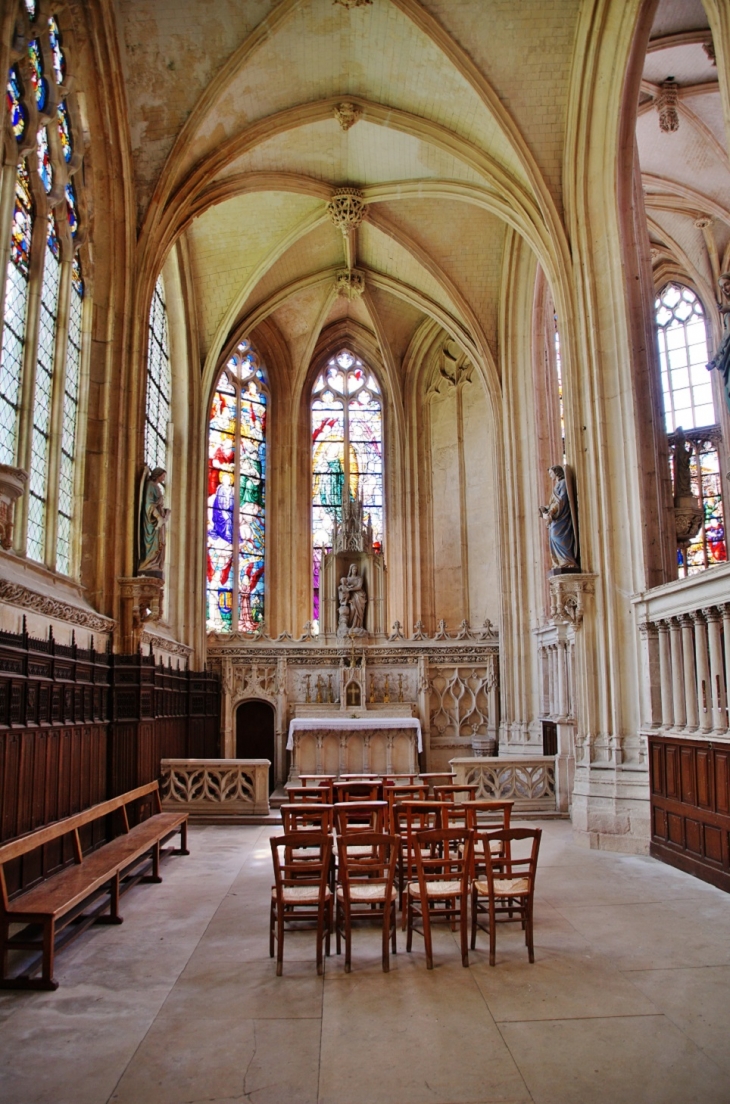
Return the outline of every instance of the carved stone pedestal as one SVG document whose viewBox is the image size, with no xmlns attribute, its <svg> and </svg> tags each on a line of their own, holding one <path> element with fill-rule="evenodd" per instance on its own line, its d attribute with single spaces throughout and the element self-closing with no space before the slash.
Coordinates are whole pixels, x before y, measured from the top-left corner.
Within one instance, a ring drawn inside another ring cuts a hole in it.
<svg viewBox="0 0 730 1104">
<path fill-rule="evenodd" d="M 142 632 L 146 624 L 150 622 L 156 623 L 161 619 L 163 612 L 164 580 L 146 576 L 119 578 L 121 602 L 121 623 L 124 650 L 128 652 L 136 651 L 140 645 Z"/>
<path fill-rule="evenodd" d="M 22 469 L 6 465 L 0 465 L 0 545 L 5 549 L 12 548 L 14 509 L 15 501 L 23 494 L 28 478 L 28 473 Z"/>
</svg>

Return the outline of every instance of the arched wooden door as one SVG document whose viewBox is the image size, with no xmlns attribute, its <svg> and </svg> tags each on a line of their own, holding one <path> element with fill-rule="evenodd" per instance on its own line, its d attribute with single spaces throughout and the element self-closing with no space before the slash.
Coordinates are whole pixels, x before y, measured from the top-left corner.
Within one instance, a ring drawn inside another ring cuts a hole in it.
<svg viewBox="0 0 730 1104">
<path fill-rule="evenodd" d="M 241 759 L 252 758 L 268 758 L 271 763 L 269 771 L 269 794 L 275 789 L 275 732 L 274 709 L 269 703 L 257 700 L 242 702 L 236 710 L 236 757 Z"/>
</svg>

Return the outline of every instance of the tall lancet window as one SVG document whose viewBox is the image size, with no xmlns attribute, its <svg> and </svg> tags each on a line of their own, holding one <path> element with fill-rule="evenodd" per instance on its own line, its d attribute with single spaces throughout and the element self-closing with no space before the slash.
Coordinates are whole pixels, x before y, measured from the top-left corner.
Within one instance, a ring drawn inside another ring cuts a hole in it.
<svg viewBox="0 0 730 1104">
<path fill-rule="evenodd" d="M 165 468 L 167 463 L 167 445 L 171 403 L 171 380 L 167 316 L 163 282 L 161 275 L 157 280 L 151 303 L 148 326 L 147 382 L 145 420 L 144 459 L 151 472 L 156 468 Z"/>
<path fill-rule="evenodd" d="M 209 632 L 254 632 L 263 621 L 265 614 L 265 512 L 267 383 L 264 368 L 249 341 L 243 340 L 219 376 L 210 408 L 208 439 L 207 499 L 207 628 Z"/>
<path fill-rule="evenodd" d="M 346 348 L 331 359 L 314 384 L 311 403 L 312 475 L 313 631 L 320 632 L 320 582 L 324 554 L 332 550 L 336 527 L 342 521 L 342 505 L 344 500 L 361 503 L 363 519 L 372 529 L 374 552 L 382 551 L 384 518 L 382 405 L 380 388 L 372 371 Z"/>
<path fill-rule="evenodd" d="M 680 574 L 687 575 L 727 559 L 720 465 L 718 447 L 721 437 L 713 399 L 711 374 L 707 370 L 708 354 L 705 315 L 701 302 L 689 287 L 673 282 L 663 288 L 654 305 L 667 433 L 670 445 L 676 456 L 681 449 L 689 456 L 690 490 L 699 503 L 702 515 L 699 529 L 687 545 L 679 544 L 678 563 Z M 682 443 L 682 432 L 686 440 Z"/>
</svg>

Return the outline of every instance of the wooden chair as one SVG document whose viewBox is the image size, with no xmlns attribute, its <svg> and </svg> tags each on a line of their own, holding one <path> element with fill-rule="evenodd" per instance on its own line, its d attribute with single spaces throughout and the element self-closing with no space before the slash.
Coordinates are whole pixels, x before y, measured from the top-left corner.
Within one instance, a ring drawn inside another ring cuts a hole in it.
<svg viewBox="0 0 730 1104">
<path fill-rule="evenodd" d="M 285 923 L 295 921 L 316 921 L 316 958 L 318 975 L 323 973 L 323 943 L 327 956 L 330 952 L 329 942 L 332 919 L 332 892 L 328 883 L 332 852 L 332 838 L 331 834 L 305 831 L 284 834 L 270 839 L 275 881 L 271 893 L 270 924 L 270 956 L 274 957 L 275 943 L 277 961 L 276 974 L 281 977 L 283 970 L 283 954 Z M 302 852 L 306 852 L 306 857 L 300 857 Z"/>
<path fill-rule="evenodd" d="M 424 801 L 408 801 L 393 805 L 391 813 L 392 817 L 391 830 L 400 837 L 400 847 L 398 869 L 398 885 L 400 905 L 403 912 L 403 930 L 406 926 L 405 895 L 407 882 L 417 877 L 415 854 L 415 835 L 419 831 L 444 827 L 443 815 L 449 804 L 448 802 Z"/>
<path fill-rule="evenodd" d="M 464 814 L 464 826 L 474 832 L 474 846 L 473 853 L 474 867 L 472 878 L 483 874 L 486 878 L 486 869 L 484 863 L 483 841 L 482 836 L 485 831 L 509 830 L 512 810 L 514 805 L 514 800 L 484 800 L 465 801 L 459 806 L 455 807 Z M 509 845 L 493 839 L 490 845 L 494 858 L 509 854 Z"/>
<path fill-rule="evenodd" d="M 477 783 L 471 784 L 459 784 L 433 785 L 434 800 L 450 801 L 461 804 L 466 800 L 474 800 L 479 787 Z M 468 795 L 468 797 L 461 797 L 462 794 Z"/>
<path fill-rule="evenodd" d="M 345 938 L 345 972 L 351 971 L 351 946 L 353 922 L 365 920 L 382 922 L 382 967 L 384 972 L 389 972 L 389 943 L 393 944 L 391 952 L 396 953 L 396 929 L 397 895 L 394 883 L 398 853 L 398 840 L 397 836 L 376 832 L 338 835 L 339 884 L 336 891 L 336 942 L 337 954 L 341 953 L 341 937 Z"/>
<path fill-rule="evenodd" d="M 383 782 L 384 786 L 395 784 L 396 785 L 414 785 L 419 777 L 418 771 L 414 773 L 392 774 L 383 776 Z"/>
<path fill-rule="evenodd" d="M 472 834 L 459 829 L 438 829 L 416 833 L 415 841 L 416 863 L 418 880 L 407 884 L 407 951 L 411 951 L 415 922 L 421 918 L 428 970 L 433 968 L 431 921 L 445 919 L 452 925 L 459 919 L 462 965 L 468 967 L 468 912 L 469 888 L 472 859 Z"/>
<path fill-rule="evenodd" d="M 393 809 L 395 805 L 408 801 L 426 800 L 428 795 L 428 787 L 424 784 L 419 785 L 413 784 L 400 784 L 392 783 L 385 781 L 383 791 L 383 796 L 387 800 L 389 809 L 389 823 L 391 831 L 396 831 L 393 816 Z"/>
<path fill-rule="evenodd" d="M 387 800 L 367 800 L 363 801 L 340 802 L 334 805 L 334 823 L 338 835 L 367 832 L 377 832 L 382 833 L 386 832 L 389 811 Z"/>
<path fill-rule="evenodd" d="M 361 780 L 339 781 L 334 783 L 333 787 L 334 801 L 338 803 L 352 801 L 370 801 L 383 799 L 383 787 L 380 778 L 371 780 Z"/>
<path fill-rule="evenodd" d="M 524 930 L 530 964 L 534 962 L 533 933 L 533 904 L 536 869 L 542 830 L 521 828 L 482 833 L 482 839 L 487 879 L 475 878 L 472 885 L 472 915 L 471 948 L 475 949 L 477 927 L 489 932 L 490 947 L 489 956 L 490 967 L 495 965 L 496 940 L 496 922 L 520 921 Z M 529 856 L 515 858 L 512 844 L 526 840 L 531 841 Z M 497 842 L 503 854 L 495 856 L 492 852 L 492 845 Z M 487 916 L 487 928 L 479 922 L 479 915 Z"/>
<path fill-rule="evenodd" d="M 285 787 L 289 803 L 311 803 L 315 804 L 328 803 L 332 803 L 332 792 L 331 787 L 319 786 L 288 786 Z"/>
<path fill-rule="evenodd" d="M 453 782 L 454 774 L 450 772 L 422 772 L 418 775 L 421 781 L 429 786 L 430 796 L 433 796 L 433 786 L 439 784 L 446 784 Z"/>
<path fill-rule="evenodd" d="M 295 802 L 295 803 L 284 804 L 280 807 L 283 829 L 285 834 L 302 831 L 312 831 L 329 834 L 333 831 L 334 819 L 334 806 L 330 803 Z"/>
</svg>

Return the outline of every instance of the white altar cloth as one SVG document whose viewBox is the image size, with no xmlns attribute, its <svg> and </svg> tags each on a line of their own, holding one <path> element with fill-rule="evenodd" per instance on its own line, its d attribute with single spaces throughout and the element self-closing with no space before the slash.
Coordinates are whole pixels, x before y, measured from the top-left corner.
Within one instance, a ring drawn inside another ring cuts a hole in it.
<svg viewBox="0 0 730 1104">
<path fill-rule="evenodd" d="M 374 713 L 368 716 L 353 717 L 331 716 L 296 718 L 292 719 L 289 726 L 288 738 L 286 747 L 289 751 L 293 750 L 295 733 L 306 730 L 340 730 L 405 729 L 416 730 L 417 744 L 417 749 L 419 753 L 423 751 L 421 728 L 419 718 L 399 717 L 387 717 L 380 713 Z"/>
</svg>

